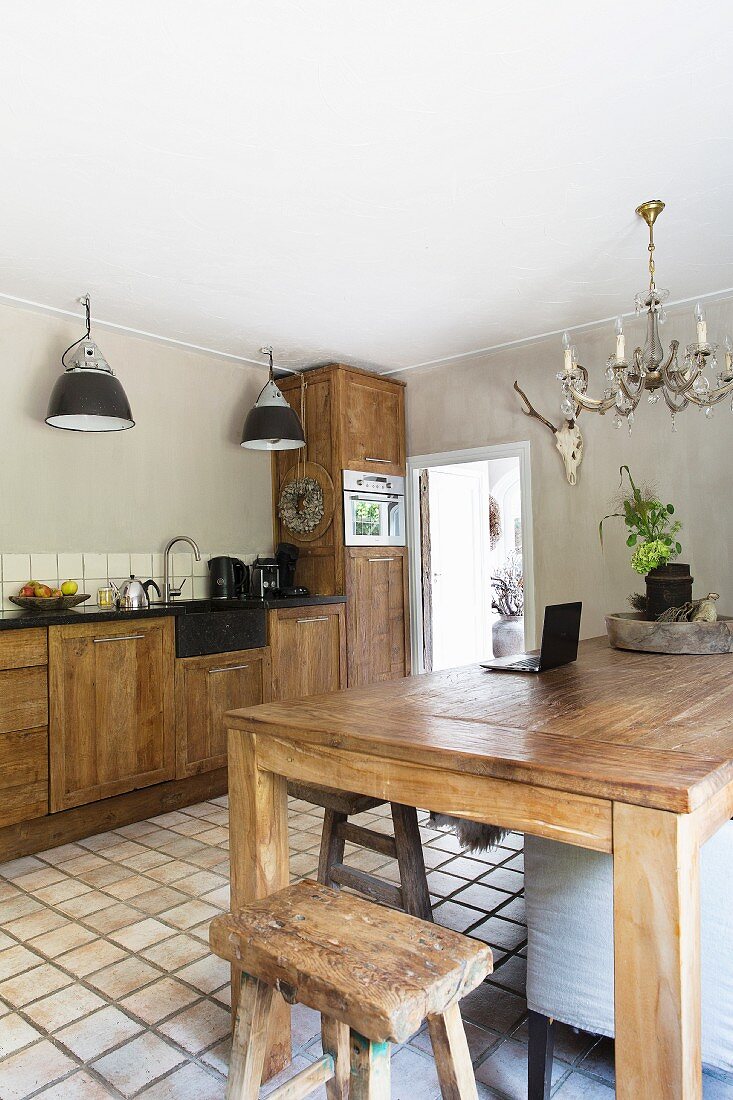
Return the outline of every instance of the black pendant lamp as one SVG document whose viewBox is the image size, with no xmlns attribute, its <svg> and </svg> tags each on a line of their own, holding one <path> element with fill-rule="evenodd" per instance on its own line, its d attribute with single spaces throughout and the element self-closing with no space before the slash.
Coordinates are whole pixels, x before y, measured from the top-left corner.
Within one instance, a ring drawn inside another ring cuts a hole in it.
<svg viewBox="0 0 733 1100">
<path fill-rule="evenodd" d="M 275 383 L 273 372 L 273 354 L 272 347 L 261 348 L 262 353 L 269 355 L 269 379 L 261 391 L 254 406 L 247 415 L 244 425 L 241 444 L 243 448 L 268 451 L 297 449 L 306 446 L 302 424 L 296 412 L 292 409 Z"/>
<path fill-rule="evenodd" d="M 125 391 L 96 344 L 90 337 L 90 297 L 86 295 L 81 300 L 85 307 L 86 327 L 85 335 L 66 349 L 62 356 L 63 373 L 56 381 L 49 400 L 46 423 L 53 427 L 82 432 L 102 432 L 126 430 L 135 424 Z M 75 357 L 69 366 L 66 361 L 66 356 L 76 348 Z"/>
</svg>

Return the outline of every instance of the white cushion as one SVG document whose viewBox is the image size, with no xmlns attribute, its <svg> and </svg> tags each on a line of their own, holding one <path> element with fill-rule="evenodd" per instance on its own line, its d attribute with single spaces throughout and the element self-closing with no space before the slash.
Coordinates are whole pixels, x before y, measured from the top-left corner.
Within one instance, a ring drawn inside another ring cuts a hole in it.
<svg viewBox="0 0 733 1100">
<path fill-rule="evenodd" d="M 527 835 L 525 839 L 525 889 L 528 935 L 527 962 L 527 1001 L 530 1009 L 592 1033 L 614 1036 L 613 929 L 613 869 L 611 856 Z M 701 848 L 702 1061 L 721 1070 L 733 1071 L 733 859 L 733 822 L 728 822 Z"/>
</svg>

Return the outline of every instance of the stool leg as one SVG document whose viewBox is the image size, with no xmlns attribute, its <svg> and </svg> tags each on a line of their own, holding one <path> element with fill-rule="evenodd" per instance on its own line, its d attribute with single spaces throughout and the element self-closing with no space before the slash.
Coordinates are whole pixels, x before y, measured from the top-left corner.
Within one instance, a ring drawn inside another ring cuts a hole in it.
<svg viewBox="0 0 733 1100">
<path fill-rule="evenodd" d="M 322 1016 L 321 1024 L 323 1052 L 332 1056 L 334 1060 L 334 1077 L 325 1084 L 327 1100 L 347 1100 L 350 1071 L 350 1060 L 349 1029 L 347 1025 L 326 1016 Z"/>
<path fill-rule="evenodd" d="M 331 881 L 330 872 L 333 867 L 343 862 L 345 841 L 337 835 L 337 829 L 340 824 L 347 821 L 347 816 L 343 813 L 327 809 L 325 809 L 318 870 L 318 880 L 321 884 L 332 888 L 339 889 L 339 885 Z"/>
<path fill-rule="evenodd" d="M 242 971 L 239 998 L 225 1100 L 257 1100 L 263 1073 L 267 1044 L 267 1034 L 273 995 L 273 988 Z"/>
<path fill-rule="evenodd" d="M 428 921 L 433 921 L 432 909 L 427 881 L 416 809 L 392 802 L 391 806 L 398 863 L 402 888 L 403 906 L 407 913 Z"/>
<path fill-rule="evenodd" d="M 476 1082 L 458 1002 L 454 1002 L 444 1013 L 428 1016 L 427 1021 L 443 1100 L 478 1100 Z"/>
<path fill-rule="evenodd" d="M 351 1063 L 349 1100 L 390 1100 L 391 1091 L 390 1080 L 390 1043 L 373 1043 L 352 1029 L 350 1037 Z"/>
<path fill-rule="evenodd" d="M 553 1020 L 538 1012 L 530 1010 L 528 1016 L 529 1037 L 528 1054 L 528 1100 L 549 1100 L 552 1083 L 552 1076 L 555 1026 Z"/>
</svg>

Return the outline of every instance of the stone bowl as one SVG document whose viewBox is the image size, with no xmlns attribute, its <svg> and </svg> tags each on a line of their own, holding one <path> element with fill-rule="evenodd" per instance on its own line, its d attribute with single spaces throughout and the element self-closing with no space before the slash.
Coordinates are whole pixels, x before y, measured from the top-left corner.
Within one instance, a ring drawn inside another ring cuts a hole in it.
<svg viewBox="0 0 733 1100">
<path fill-rule="evenodd" d="M 618 613 L 605 616 L 605 622 L 609 643 L 615 648 L 644 652 L 666 654 L 720 654 L 733 652 L 733 618 L 721 615 L 716 622 L 661 622 L 645 619 L 640 613 Z"/>
<path fill-rule="evenodd" d="M 48 597 L 9 596 L 8 600 L 20 608 L 36 613 L 46 613 L 50 611 L 61 611 L 70 609 L 89 599 L 91 594 L 78 593 L 72 596 Z"/>
</svg>

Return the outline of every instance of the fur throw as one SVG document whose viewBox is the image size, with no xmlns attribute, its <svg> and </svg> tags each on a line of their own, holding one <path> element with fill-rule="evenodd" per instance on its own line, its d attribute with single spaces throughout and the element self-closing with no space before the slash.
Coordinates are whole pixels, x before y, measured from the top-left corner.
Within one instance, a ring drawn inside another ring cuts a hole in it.
<svg viewBox="0 0 733 1100">
<path fill-rule="evenodd" d="M 509 830 L 494 826 L 436 813 L 431 815 L 430 821 L 434 827 L 445 830 L 450 829 L 455 833 L 459 842 L 464 849 L 473 852 L 487 851 L 500 844 Z"/>
</svg>

